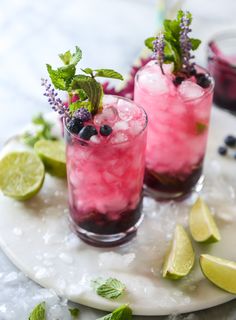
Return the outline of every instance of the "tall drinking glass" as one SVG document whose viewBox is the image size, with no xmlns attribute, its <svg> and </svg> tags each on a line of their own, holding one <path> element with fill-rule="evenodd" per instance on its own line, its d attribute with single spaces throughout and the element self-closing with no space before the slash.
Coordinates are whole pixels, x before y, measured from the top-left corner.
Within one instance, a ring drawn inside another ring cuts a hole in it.
<svg viewBox="0 0 236 320">
<path fill-rule="evenodd" d="M 151 61 L 136 74 L 135 85 L 134 101 L 143 107 L 146 111 L 149 118 L 146 157 L 146 164 L 145 183 L 148 190 L 152 195 L 158 199 L 169 199 L 181 197 L 187 194 L 198 184 L 202 181 L 202 169 L 206 148 L 213 90 L 213 80 L 204 68 L 196 67 L 196 71 L 200 77 L 206 75 L 209 86 L 204 88 L 205 77 L 204 76 L 203 87 L 197 84 L 195 76 L 189 78 L 176 83 L 175 77 L 171 69 L 171 65 L 162 65 L 166 74 L 162 74 L 160 67 L 155 61 Z"/>
<path fill-rule="evenodd" d="M 134 236 L 142 218 L 142 191 L 145 163 L 146 133 L 147 119 L 145 111 L 140 107 L 130 100 L 115 96 L 104 96 L 102 112 L 96 115 L 88 124 L 92 125 L 97 129 L 98 134 L 91 137 L 89 141 L 85 141 L 70 132 L 65 123 L 65 128 L 67 167 L 67 173 L 69 193 L 70 218 L 73 228 L 81 239 L 95 246 L 112 246 L 120 244 L 128 240 Z M 108 136 L 103 136 L 98 133 L 102 125 L 109 125 L 113 132 Z"/>
</svg>

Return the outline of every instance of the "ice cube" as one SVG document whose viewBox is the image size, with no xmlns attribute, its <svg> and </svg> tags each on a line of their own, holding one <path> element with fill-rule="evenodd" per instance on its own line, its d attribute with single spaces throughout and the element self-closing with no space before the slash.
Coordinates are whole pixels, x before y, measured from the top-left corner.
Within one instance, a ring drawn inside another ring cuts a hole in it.
<svg viewBox="0 0 236 320">
<path fill-rule="evenodd" d="M 100 137 L 97 135 L 93 135 L 90 139 L 90 141 L 96 144 L 99 144 L 101 141 Z"/>
<path fill-rule="evenodd" d="M 134 118 L 135 114 L 136 114 L 137 110 L 133 104 L 127 101 L 121 100 L 120 99 L 117 106 L 118 114 L 121 120 L 128 121 L 129 121 Z"/>
<path fill-rule="evenodd" d="M 181 85 L 179 85 L 178 90 L 183 99 L 187 100 L 188 99 L 193 99 L 201 97 L 204 93 L 204 89 L 195 83 L 191 81 L 187 80 L 181 83 Z"/>
<path fill-rule="evenodd" d="M 168 76 L 162 74 L 160 69 L 158 66 L 158 69 L 154 68 L 148 68 L 142 72 L 139 76 L 138 81 L 139 79 L 139 85 L 144 89 L 151 93 L 151 94 L 156 95 L 167 93 L 171 90 L 170 88 L 173 84 L 169 77 L 166 77 Z"/>
<path fill-rule="evenodd" d="M 114 144 L 116 144 L 128 141 L 128 137 L 125 133 L 121 132 L 117 132 L 111 139 L 111 142 Z"/>
<path fill-rule="evenodd" d="M 106 123 L 110 124 L 115 122 L 117 120 L 118 114 L 116 109 L 112 106 L 108 106 L 103 109 L 102 113 L 97 114 L 94 118 L 94 124 L 99 125 L 106 124 Z"/>
<path fill-rule="evenodd" d="M 120 131 L 127 130 L 129 127 L 128 123 L 125 121 L 119 121 L 117 122 L 116 122 L 113 128 L 113 130 Z"/>
</svg>

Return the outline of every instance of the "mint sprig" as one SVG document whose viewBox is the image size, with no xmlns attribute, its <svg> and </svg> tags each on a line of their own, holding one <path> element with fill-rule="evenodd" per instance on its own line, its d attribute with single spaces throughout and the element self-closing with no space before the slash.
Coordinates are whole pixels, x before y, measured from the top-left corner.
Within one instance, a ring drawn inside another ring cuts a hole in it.
<svg viewBox="0 0 236 320">
<path fill-rule="evenodd" d="M 29 320 L 46 320 L 46 313 L 45 302 L 41 302 L 43 303 L 38 304 L 32 311 L 29 316 Z"/>
<path fill-rule="evenodd" d="M 68 309 L 72 318 L 76 320 L 78 317 L 80 313 L 80 310 L 77 308 L 70 308 Z"/>
<path fill-rule="evenodd" d="M 42 114 L 38 114 L 37 116 L 33 117 L 32 122 L 36 127 L 36 129 L 35 133 L 32 133 L 27 131 L 22 135 L 22 139 L 24 143 L 31 147 L 33 147 L 35 143 L 39 140 L 43 139 L 48 140 L 57 140 L 57 138 L 52 134 L 52 130 L 53 124 L 45 120 Z"/>
<path fill-rule="evenodd" d="M 95 289 L 97 294 L 107 299 L 116 299 L 122 295 L 125 291 L 126 287 L 122 282 L 114 278 L 109 278 L 105 281 L 104 281 L 100 279 L 93 281 L 93 286 Z"/>
<path fill-rule="evenodd" d="M 55 88 L 67 92 L 69 97 L 69 106 L 71 115 L 78 109 L 85 106 L 90 113 L 95 114 L 102 108 L 102 104 L 103 90 L 101 85 L 95 78 L 99 77 L 103 77 L 124 80 L 121 74 L 111 69 L 94 69 L 89 68 L 81 69 L 84 74 L 76 74 L 76 67 L 82 57 L 82 52 L 80 48 L 76 46 L 76 49 L 74 53 L 67 51 L 59 55 L 64 65 L 54 70 L 51 65 L 47 64 L 47 70 L 51 80 Z M 79 99 L 77 102 L 72 104 L 72 98 L 74 94 L 78 95 Z"/>
<path fill-rule="evenodd" d="M 125 304 L 126 305 L 122 305 L 116 309 L 111 313 L 101 318 L 97 319 L 98 320 L 132 320 L 132 312 L 131 308 L 127 305 Z"/>
<path fill-rule="evenodd" d="M 187 53 L 191 50 L 196 50 L 199 46 L 201 42 L 199 39 L 191 38 L 188 37 L 188 33 L 192 30 L 188 28 L 192 21 L 192 16 L 189 12 L 185 13 L 181 10 L 179 10 L 176 19 L 173 20 L 165 19 L 163 23 L 163 30 L 165 47 L 164 48 L 164 63 L 174 63 L 174 71 L 175 73 L 183 71 L 183 66 L 186 62 L 184 59 Z M 150 37 L 145 40 L 145 44 L 149 49 L 154 50 L 153 42 L 155 41 L 156 37 Z M 188 54 L 188 59 L 192 59 L 194 57 Z M 182 22 L 188 20 L 188 26 Z"/>
</svg>

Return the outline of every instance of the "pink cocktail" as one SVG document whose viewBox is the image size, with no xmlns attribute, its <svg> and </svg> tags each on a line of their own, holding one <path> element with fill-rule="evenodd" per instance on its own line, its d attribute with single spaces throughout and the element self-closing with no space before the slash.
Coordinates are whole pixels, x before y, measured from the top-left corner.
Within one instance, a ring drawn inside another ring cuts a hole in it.
<svg viewBox="0 0 236 320">
<path fill-rule="evenodd" d="M 206 148 L 210 113 L 212 101 L 213 83 L 212 78 L 208 75 L 206 70 L 196 66 L 196 73 L 192 76 L 188 78 L 175 77 L 172 71 L 172 64 L 163 64 L 164 74 L 162 74 L 160 67 L 155 61 L 151 61 L 136 74 L 134 101 L 145 109 L 149 119 L 146 158 L 146 164 L 145 183 L 148 189 L 158 198 L 175 198 L 183 195 L 191 191 L 198 182 L 202 175 L 202 167 Z M 202 87 L 196 83 L 198 78 L 200 83 L 202 82 Z M 208 83 L 207 89 L 204 84 L 206 84 L 206 76 Z"/>
<path fill-rule="evenodd" d="M 93 135 L 88 139 L 84 140 L 73 134 L 72 134 L 65 125 L 65 135 L 67 143 L 67 148 L 66 152 L 67 160 L 67 172 L 69 192 L 70 217 L 75 230 L 82 239 L 94 245 L 103 246 L 109 246 L 122 243 L 134 236 L 142 216 L 141 210 L 142 206 L 142 190 L 145 162 L 146 134 L 147 117 L 143 109 L 139 107 L 130 100 L 114 96 L 104 96 L 103 101 L 103 108 L 102 112 L 95 115 L 92 120 L 83 125 L 91 125 L 96 128 L 97 134 Z M 101 126 L 108 125 L 112 130 L 111 134 L 105 136 L 100 134 Z"/>
</svg>

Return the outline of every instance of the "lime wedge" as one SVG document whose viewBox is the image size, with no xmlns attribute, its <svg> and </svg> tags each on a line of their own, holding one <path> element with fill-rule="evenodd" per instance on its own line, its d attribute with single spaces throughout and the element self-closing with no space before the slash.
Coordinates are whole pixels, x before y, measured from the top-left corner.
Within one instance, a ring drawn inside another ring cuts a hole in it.
<svg viewBox="0 0 236 320">
<path fill-rule="evenodd" d="M 39 157 L 41 158 L 44 163 L 46 170 L 52 175 L 59 177 L 65 177 L 66 175 L 66 166 L 65 149 L 65 145 L 62 141 L 40 140 L 34 145 L 34 148 Z"/>
<path fill-rule="evenodd" d="M 182 225 L 177 225 L 174 234 L 170 249 L 166 255 L 163 267 L 163 277 L 173 279 L 179 279 L 187 275 L 193 267 L 195 258 L 194 250 L 193 250 L 191 242 L 185 230 Z"/>
<path fill-rule="evenodd" d="M 205 202 L 200 198 L 199 197 L 193 206 L 190 212 L 189 223 L 191 233 L 194 240 L 198 242 L 210 243 L 217 242 L 221 239 L 220 234 L 212 214 L 209 208 Z"/>
<path fill-rule="evenodd" d="M 6 155 L 1 159 L 0 164 L 0 188 L 4 195 L 11 197 L 18 200 L 25 200 L 29 199 L 39 192 L 42 186 L 44 180 L 45 172 L 44 166 L 41 160 L 34 153 L 30 152 L 13 152 Z"/>
<path fill-rule="evenodd" d="M 206 254 L 202 254 L 200 257 L 200 265 L 203 273 L 207 279 L 208 279 L 217 286 L 226 291 L 230 293 L 236 294 L 236 262 L 234 262 Z"/>
</svg>

